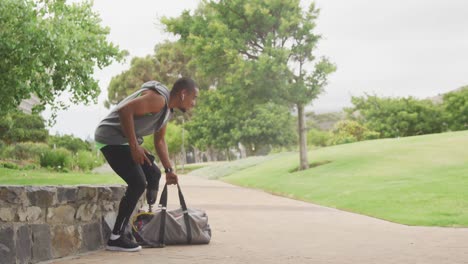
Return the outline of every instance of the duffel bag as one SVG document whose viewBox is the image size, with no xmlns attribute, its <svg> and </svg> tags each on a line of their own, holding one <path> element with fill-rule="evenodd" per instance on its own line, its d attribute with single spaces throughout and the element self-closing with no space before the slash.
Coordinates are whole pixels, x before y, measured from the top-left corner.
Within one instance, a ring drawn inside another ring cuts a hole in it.
<svg viewBox="0 0 468 264">
<path fill-rule="evenodd" d="M 211 237 L 211 229 L 208 223 L 208 217 L 204 210 L 196 209 L 191 209 L 187 208 L 183 194 L 179 185 L 177 184 L 179 200 L 181 208 L 173 210 L 167 210 L 167 205 L 168 187 L 166 183 L 160 197 L 159 208 L 154 212 L 141 213 L 135 216 L 132 221 L 132 227 L 133 234 L 138 243 L 143 246 L 154 247 L 164 247 L 165 245 L 186 244 L 209 244 Z"/>
</svg>

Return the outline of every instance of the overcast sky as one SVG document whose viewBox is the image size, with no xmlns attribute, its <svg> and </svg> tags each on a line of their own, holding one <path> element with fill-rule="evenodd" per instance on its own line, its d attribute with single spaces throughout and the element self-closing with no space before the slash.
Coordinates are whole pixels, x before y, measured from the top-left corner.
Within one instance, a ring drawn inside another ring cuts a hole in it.
<svg viewBox="0 0 468 264">
<path fill-rule="evenodd" d="M 431 97 L 460 87 L 468 84 L 468 1 L 460 0 L 316 0 L 316 4 L 321 10 L 317 23 L 316 33 L 322 34 L 323 38 L 319 44 L 318 55 L 326 56 L 337 65 L 337 70 L 329 79 L 329 84 L 322 95 L 314 101 L 310 109 L 319 113 L 338 110 L 350 104 L 350 97 L 371 93 L 381 96 L 413 96 L 419 98 Z M 155 44 L 174 37 L 164 31 L 158 21 L 161 16 L 177 16 L 185 9 L 195 9 L 199 1 L 189 0 L 176 0 L 172 1 L 150 0 L 116 1 L 94 0 L 94 8 L 101 16 L 103 25 L 110 27 L 110 40 L 131 53 L 126 63 L 114 64 L 96 73 L 102 92 L 97 105 L 85 106 L 73 106 L 59 113 L 56 125 L 51 129 L 51 133 L 73 134 L 84 139 L 93 137 L 96 124 L 110 111 L 104 108 L 103 103 L 107 95 L 107 87 L 112 77 L 127 69 L 131 57 L 151 54 Z M 303 5 L 308 5 L 311 0 L 303 0 Z"/>
</svg>

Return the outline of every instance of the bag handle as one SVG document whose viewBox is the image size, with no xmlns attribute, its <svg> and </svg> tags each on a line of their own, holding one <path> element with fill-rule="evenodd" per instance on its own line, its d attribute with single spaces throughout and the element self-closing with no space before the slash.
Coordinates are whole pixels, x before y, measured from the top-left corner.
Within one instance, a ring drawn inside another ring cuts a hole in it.
<svg viewBox="0 0 468 264">
<path fill-rule="evenodd" d="M 167 183 L 166 183 L 163 190 L 161 194 L 159 205 L 161 208 L 161 221 L 160 230 L 159 235 L 160 233 L 159 242 L 162 247 L 163 246 L 165 245 L 164 241 L 166 221 L 167 211 L 168 192 L 167 187 Z M 177 184 L 178 190 L 179 201 L 183 211 L 184 217 L 184 221 L 186 226 L 187 236 L 187 243 L 191 245 L 192 237 L 192 232 L 190 223 L 189 218 L 188 211 L 184 197 L 179 184 Z"/>
<path fill-rule="evenodd" d="M 167 188 L 168 187 L 167 183 L 166 183 L 161 194 L 160 199 L 159 206 L 163 208 L 167 208 L 167 203 L 168 199 Z M 178 190 L 179 201 L 182 209 L 183 209 L 184 212 L 187 211 L 187 207 L 184 196 L 182 192 L 179 184 L 177 184 Z"/>
</svg>

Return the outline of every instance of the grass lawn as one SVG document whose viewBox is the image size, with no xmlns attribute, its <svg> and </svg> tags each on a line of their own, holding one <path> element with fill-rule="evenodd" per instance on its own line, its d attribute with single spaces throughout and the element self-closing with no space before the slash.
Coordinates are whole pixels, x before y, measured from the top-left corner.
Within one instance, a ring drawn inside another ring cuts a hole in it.
<svg viewBox="0 0 468 264">
<path fill-rule="evenodd" d="M 81 173 L 72 172 L 66 173 L 53 172 L 46 170 L 17 170 L 2 168 L 0 168 L 0 185 L 70 185 L 93 184 L 126 184 L 120 177 L 113 173 L 105 174 Z"/>
<path fill-rule="evenodd" d="M 255 166 L 265 161 L 275 158 L 277 154 L 274 154 L 266 156 L 260 156 L 250 157 L 232 162 L 224 162 L 226 161 L 204 163 L 203 168 L 192 171 L 188 174 L 196 176 L 211 179 L 217 179 L 231 174 L 237 171 L 245 169 L 249 167 Z"/>
<path fill-rule="evenodd" d="M 184 166 L 180 165 L 177 165 L 177 173 L 180 174 L 186 174 L 192 172 L 190 171 L 198 170 L 206 166 L 205 164 L 198 164 L 192 163 L 194 164 L 185 164 Z"/>
<path fill-rule="evenodd" d="M 222 180 L 243 186 L 262 189 L 280 195 L 354 212 L 408 225 L 468 227 L 468 131 L 467 131 L 394 139 L 375 140 L 335 146 L 313 150 L 309 154 L 309 162 L 323 164 L 304 171 L 292 172 L 298 165 L 299 153 L 284 153 L 251 167 L 236 171 Z"/>
</svg>

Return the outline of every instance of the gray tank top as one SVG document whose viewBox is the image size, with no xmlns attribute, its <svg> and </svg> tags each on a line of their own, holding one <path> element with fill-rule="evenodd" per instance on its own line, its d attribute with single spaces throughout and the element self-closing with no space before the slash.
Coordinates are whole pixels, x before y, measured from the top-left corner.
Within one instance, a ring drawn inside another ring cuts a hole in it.
<svg viewBox="0 0 468 264">
<path fill-rule="evenodd" d="M 128 139 L 126 138 L 122 129 L 118 112 L 119 109 L 128 102 L 136 98 L 144 91 L 149 90 L 153 90 L 162 95 L 165 99 L 166 103 L 164 107 L 160 112 L 141 116 L 134 116 L 134 127 L 138 143 L 139 144 L 143 144 L 143 136 L 149 135 L 159 130 L 169 121 L 172 116 L 172 111 L 168 108 L 169 96 L 169 90 L 161 83 L 155 81 L 151 81 L 143 84 L 141 88 L 121 101 L 99 124 L 95 132 L 95 141 L 107 145 L 119 145 L 128 143 Z"/>
</svg>

